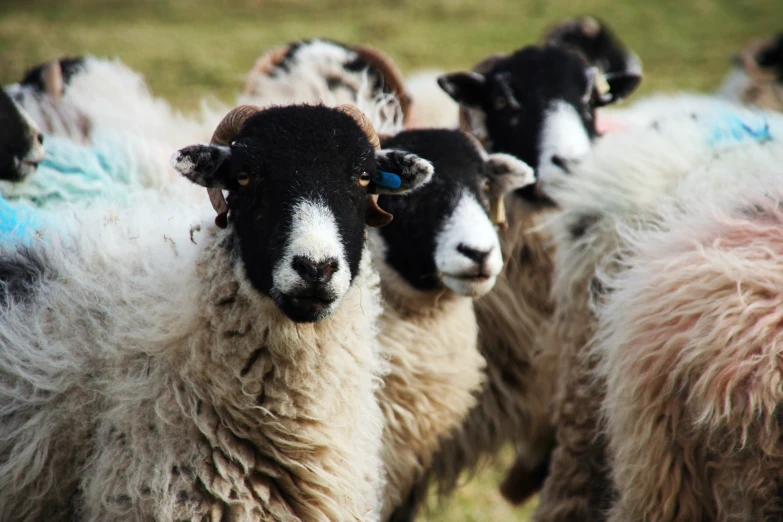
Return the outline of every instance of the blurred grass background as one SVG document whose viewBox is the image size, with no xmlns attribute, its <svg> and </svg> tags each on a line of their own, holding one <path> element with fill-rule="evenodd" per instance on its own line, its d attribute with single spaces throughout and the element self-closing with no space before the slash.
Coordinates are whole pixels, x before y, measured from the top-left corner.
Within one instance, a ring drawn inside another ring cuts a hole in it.
<svg viewBox="0 0 783 522">
<path fill-rule="evenodd" d="M 432 67 L 444 70 L 466 69 L 490 53 L 513 50 L 538 40 L 543 30 L 559 18 L 587 13 L 598 15 L 611 24 L 625 42 L 639 54 L 644 63 L 645 77 L 640 94 L 664 90 L 714 90 L 729 69 L 729 57 L 753 38 L 783 30 L 783 0 L 581 0 L 395 0 L 199 0 L 0 0 L 0 84 L 18 81 L 26 67 L 60 56 L 90 54 L 102 57 L 118 57 L 145 76 L 154 93 L 183 109 L 194 108 L 202 97 L 215 97 L 230 103 L 241 88 L 245 73 L 266 48 L 296 39 L 321 36 L 349 42 L 373 44 L 389 53 L 405 72 Z M 430 522 L 526 521 L 535 502 L 516 510 L 505 504 L 496 488 L 512 456 L 506 453 L 502 463 L 468 482 L 451 502 L 442 507 L 434 504 Z"/>
</svg>

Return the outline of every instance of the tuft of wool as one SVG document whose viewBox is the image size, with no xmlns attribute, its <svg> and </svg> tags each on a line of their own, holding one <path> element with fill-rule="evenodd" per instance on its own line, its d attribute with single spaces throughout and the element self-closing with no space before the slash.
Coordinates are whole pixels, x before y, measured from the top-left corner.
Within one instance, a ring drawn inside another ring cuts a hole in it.
<svg viewBox="0 0 783 522">
<path fill-rule="evenodd" d="M 780 178 L 780 156 L 771 158 L 759 153 L 740 175 L 735 175 L 731 189 L 714 193 L 691 193 L 678 204 L 662 207 L 657 221 L 644 230 L 623 227 L 618 231 L 625 246 L 618 274 L 602 274 L 601 283 L 611 290 L 598 308 L 598 329 L 592 351 L 601 362 L 596 371 L 607 387 L 602 411 L 608 437 L 614 482 L 618 493 L 611 520 L 669 521 L 712 520 L 727 521 L 780 519 L 783 513 L 778 490 L 783 464 L 779 411 L 783 398 L 781 290 L 783 254 L 783 184 Z"/>
</svg>

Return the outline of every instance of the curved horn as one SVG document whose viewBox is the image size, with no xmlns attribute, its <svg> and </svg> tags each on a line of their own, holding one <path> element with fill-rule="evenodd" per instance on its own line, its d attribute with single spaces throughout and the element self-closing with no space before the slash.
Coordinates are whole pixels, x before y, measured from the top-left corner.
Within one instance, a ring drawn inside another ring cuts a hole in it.
<svg viewBox="0 0 783 522">
<path fill-rule="evenodd" d="M 478 62 L 472 69 L 473 72 L 476 72 L 484 75 L 490 72 L 498 62 L 508 57 L 508 55 L 504 53 L 496 53 L 485 58 Z M 461 105 L 459 107 L 459 128 L 469 134 L 473 135 L 474 131 L 470 115 L 470 109 L 469 109 Z"/>
<path fill-rule="evenodd" d="M 60 61 L 56 59 L 49 62 L 43 66 L 41 73 L 42 80 L 44 85 L 46 94 L 50 95 L 56 106 L 60 101 L 64 91 L 64 83 L 62 69 Z"/>
<path fill-rule="evenodd" d="M 354 106 L 349 104 L 343 104 L 336 108 L 338 110 L 353 118 L 365 134 L 371 145 L 376 149 L 380 149 L 380 140 L 372 124 L 365 114 L 361 110 Z"/>
<path fill-rule="evenodd" d="M 285 45 L 272 48 L 259 57 L 251 68 L 247 76 L 243 92 L 245 94 L 252 94 L 257 95 L 262 94 L 255 91 L 256 84 L 255 79 L 257 75 L 267 76 L 274 68 L 278 66 L 290 51 L 290 45 Z"/>
<path fill-rule="evenodd" d="M 246 120 L 253 115 L 263 110 L 258 107 L 246 105 L 242 105 L 237 107 L 231 111 L 221 120 L 213 134 L 211 141 L 212 144 L 221 145 L 228 145 L 234 140 L 241 130 Z M 216 225 L 221 228 L 226 228 L 228 224 L 227 216 L 228 214 L 228 206 L 221 189 L 215 188 L 208 188 L 207 190 L 211 204 L 217 213 L 215 220 Z"/>
<path fill-rule="evenodd" d="M 365 45 L 350 45 L 349 48 L 354 51 L 380 73 L 386 86 L 398 97 L 403 116 L 403 120 L 407 121 L 409 115 L 411 100 L 405 88 L 404 78 L 401 72 L 392 59 L 382 51 L 373 47 Z"/>
</svg>

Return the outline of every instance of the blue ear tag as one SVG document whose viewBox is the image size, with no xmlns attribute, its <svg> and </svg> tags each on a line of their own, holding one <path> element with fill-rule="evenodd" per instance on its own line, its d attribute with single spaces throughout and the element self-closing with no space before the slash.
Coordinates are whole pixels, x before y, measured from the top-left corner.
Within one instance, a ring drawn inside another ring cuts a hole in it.
<svg viewBox="0 0 783 522">
<path fill-rule="evenodd" d="M 401 185 L 401 178 L 397 175 L 389 172 L 378 170 L 376 174 L 373 179 L 373 182 L 381 186 L 393 189 L 398 189 Z"/>
</svg>

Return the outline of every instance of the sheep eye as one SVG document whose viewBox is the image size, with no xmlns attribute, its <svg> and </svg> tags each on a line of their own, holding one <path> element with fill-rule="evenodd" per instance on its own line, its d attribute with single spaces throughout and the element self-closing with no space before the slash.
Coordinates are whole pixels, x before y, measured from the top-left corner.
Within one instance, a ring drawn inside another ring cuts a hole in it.
<svg viewBox="0 0 783 522">
<path fill-rule="evenodd" d="M 507 101 L 504 96 L 500 96 L 496 98 L 495 97 L 494 106 L 496 110 L 500 110 L 504 109 L 507 105 Z"/>
<path fill-rule="evenodd" d="M 485 180 L 482 187 L 483 191 L 488 192 L 490 189 L 490 184 L 489 180 Z"/>
<path fill-rule="evenodd" d="M 250 183 L 250 179 L 249 175 L 245 172 L 238 173 L 237 180 L 240 186 L 246 186 Z"/>
<path fill-rule="evenodd" d="M 371 178 L 370 174 L 365 171 L 365 172 L 362 173 L 358 179 L 358 184 L 362 187 L 366 187 L 370 184 L 371 180 Z"/>
</svg>

